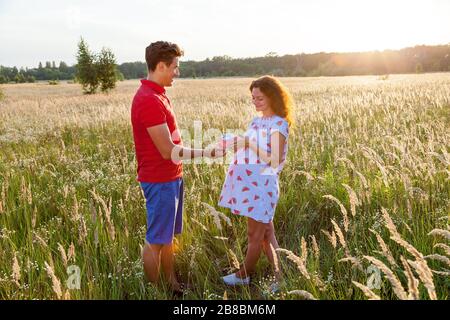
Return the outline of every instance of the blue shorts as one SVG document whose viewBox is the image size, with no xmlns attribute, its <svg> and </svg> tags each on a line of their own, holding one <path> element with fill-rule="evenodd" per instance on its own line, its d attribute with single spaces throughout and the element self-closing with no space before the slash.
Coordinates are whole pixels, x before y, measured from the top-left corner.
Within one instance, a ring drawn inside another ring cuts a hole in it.
<svg viewBox="0 0 450 320">
<path fill-rule="evenodd" d="M 141 182 L 141 186 L 145 195 L 147 212 L 147 222 L 146 241 L 150 244 L 168 244 L 172 243 L 174 235 L 182 233 L 182 220 L 183 198 L 183 179 L 179 178 L 171 182 L 153 183 Z"/>
</svg>

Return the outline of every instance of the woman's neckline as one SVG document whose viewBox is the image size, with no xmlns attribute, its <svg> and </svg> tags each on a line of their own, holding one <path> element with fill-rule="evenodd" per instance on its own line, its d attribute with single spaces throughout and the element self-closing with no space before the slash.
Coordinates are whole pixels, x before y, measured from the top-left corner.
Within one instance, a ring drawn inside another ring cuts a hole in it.
<svg viewBox="0 0 450 320">
<path fill-rule="evenodd" d="M 266 120 L 271 119 L 276 116 L 275 113 L 274 115 L 268 116 L 260 116 L 261 119 Z"/>
</svg>

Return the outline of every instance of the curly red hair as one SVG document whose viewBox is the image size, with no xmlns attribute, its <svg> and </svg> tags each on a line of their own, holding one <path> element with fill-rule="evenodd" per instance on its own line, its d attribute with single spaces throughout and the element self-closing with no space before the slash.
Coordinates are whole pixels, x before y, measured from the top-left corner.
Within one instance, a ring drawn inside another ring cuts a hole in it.
<svg viewBox="0 0 450 320">
<path fill-rule="evenodd" d="M 250 92 L 255 88 L 259 88 L 262 93 L 269 99 L 271 108 L 275 114 L 285 119 L 288 123 L 290 127 L 294 127 L 295 123 L 293 113 L 293 106 L 294 108 L 293 100 L 289 92 L 285 86 L 276 78 L 272 76 L 263 76 L 253 81 L 250 86 Z"/>
</svg>

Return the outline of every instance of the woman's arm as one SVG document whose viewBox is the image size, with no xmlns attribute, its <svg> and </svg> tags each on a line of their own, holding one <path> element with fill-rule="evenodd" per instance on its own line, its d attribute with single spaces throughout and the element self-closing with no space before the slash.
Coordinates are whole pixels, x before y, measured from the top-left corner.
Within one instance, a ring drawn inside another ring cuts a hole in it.
<svg viewBox="0 0 450 320">
<path fill-rule="evenodd" d="M 274 169 L 278 167 L 282 161 L 286 140 L 285 136 L 278 131 L 275 132 L 270 135 L 270 141 L 271 153 L 261 148 L 257 143 L 252 141 L 247 137 L 238 137 L 234 145 L 234 150 L 242 148 L 248 148 L 255 152 L 260 159 L 270 165 Z"/>
<path fill-rule="evenodd" d="M 193 149 L 185 147 L 173 143 L 169 129 L 166 123 L 147 128 L 147 130 L 153 142 L 163 158 L 163 159 L 175 161 L 187 160 L 202 157 L 208 157 L 212 158 L 221 157 L 225 154 L 224 148 L 210 146 L 204 149 Z"/>
</svg>

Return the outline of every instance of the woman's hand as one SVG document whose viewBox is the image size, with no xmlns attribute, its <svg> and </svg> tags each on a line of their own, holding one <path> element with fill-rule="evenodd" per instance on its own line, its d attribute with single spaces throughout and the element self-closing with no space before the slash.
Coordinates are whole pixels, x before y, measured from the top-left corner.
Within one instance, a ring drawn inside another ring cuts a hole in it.
<svg viewBox="0 0 450 320">
<path fill-rule="evenodd" d="M 249 148 L 249 137 L 243 136 L 245 137 L 238 136 L 234 138 L 233 150 L 235 151 L 235 152 L 240 149 L 245 149 Z"/>
</svg>

